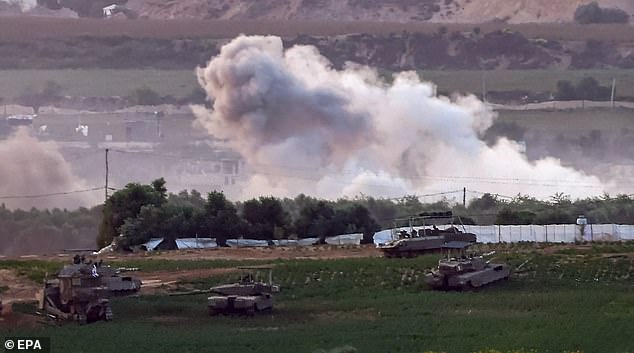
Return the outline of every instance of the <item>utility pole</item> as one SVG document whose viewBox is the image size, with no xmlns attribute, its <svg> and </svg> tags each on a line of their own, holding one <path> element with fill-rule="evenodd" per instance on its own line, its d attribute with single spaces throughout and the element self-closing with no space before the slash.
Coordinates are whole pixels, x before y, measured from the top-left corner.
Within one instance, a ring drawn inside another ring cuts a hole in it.
<svg viewBox="0 0 634 353">
<path fill-rule="evenodd" d="M 615 88 L 616 80 L 614 77 L 612 81 L 611 96 L 611 107 L 614 108 L 615 104 L 614 100 L 615 96 Z"/>
<path fill-rule="evenodd" d="M 464 187 L 463 190 L 463 207 L 466 208 L 466 187 Z"/>
<path fill-rule="evenodd" d="M 482 73 L 482 100 L 485 104 L 487 100 L 486 95 L 486 71 L 483 70 Z"/>
<path fill-rule="evenodd" d="M 108 197 L 108 183 L 109 171 L 108 156 L 109 150 L 107 147 L 105 150 L 105 189 L 104 187 L 105 193 L 105 198 L 104 202 L 107 201 Z"/>
</svg>

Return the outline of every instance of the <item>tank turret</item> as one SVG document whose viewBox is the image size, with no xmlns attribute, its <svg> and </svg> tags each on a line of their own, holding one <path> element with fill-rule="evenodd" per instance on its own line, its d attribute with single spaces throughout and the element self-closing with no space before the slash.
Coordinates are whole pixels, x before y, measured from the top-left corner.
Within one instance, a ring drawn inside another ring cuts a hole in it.
<svg viewBox="0 0 634 353">
<path fill-rule="evenodd" d="M 507 264 L 499 263 L 494 263 L 485 259 L 494 254 L 494 252 L 478 256 L 466 256 L 465 251 L 470 244 L 466 242 L 451 242 L 443 245 L 443 250 L 447 252 L 447 256 L 439 261 L 438 268 L 425 276 L 425 280 L 428 285 L 435 289 L 442 289 L 447 290 L 452 289 L 461 290 L 478 288 L 500 280 L 509 278 L 512 269 Z M 460 255 L 454 258 L 451 255 L 452 250 L 457 251 Z"/>
<path fill-rule="evenodd" d="M 406 219 L 400 219 L 394 220 L 395 225 L 400 221 L 407 221 L 410 229 L 409 232 L 405 230 L 399 230 L 393 235 L 393 239 L 379 246 L 385 257 L 413 257 L 427 253 L 440 252 L 444 244 L 456 241 L 476 243 L 476 235 L 465 231 L 463 226 L 462 232 L 458 227 L 453 224 L 456 218 L 461 226 L 460 218 L 453 215 L 451 211 L 447 212 L 431 212 L 421 213 L 416 216 L 410 217 Z M 443 227 L 439 228 L 433 223 L 439 220 L 451 223 Z"/>
<path fill-rule="evenodd" d="M 206 293 L 213 294 L 207 298 L 208 310 L 210 315 L 239 313 L 253 315 L 257 312 L 267 310 L 271 310 L 273 306 L 273 294 L 279 292 L 279 286 L 273 284 L 272 277 L 272 267 L 256 266 L 254 267 L 238 267 L 242 271 L 238 283 L 225 284 L 212 287 L 207 290 L 201 290 L 179 293 L 174 293 L 170 295 L 193 295 Z M 267 279 L 262 279 L 257 276 L 263 272 L 268 272 Z"/>
</svg>

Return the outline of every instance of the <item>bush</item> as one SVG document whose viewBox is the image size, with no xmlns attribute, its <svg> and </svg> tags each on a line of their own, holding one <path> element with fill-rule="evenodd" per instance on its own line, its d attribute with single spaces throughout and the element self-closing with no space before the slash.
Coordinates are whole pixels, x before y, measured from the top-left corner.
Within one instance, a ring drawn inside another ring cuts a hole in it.
<svg viewBox="0 0 634 353">
<path fill-rule="evenodd" d="M 559 100 L 574 100 L 576 97 L 575 89 L 571 82 L 566 80 L 561 80 L 557 82 L 556 87 L 556 98 Z"/>
<path fill-rule="evenodd" d="M 611 91 L 609 87 L 601 86 L 595 78 L 591 77 L 585 77 L 574 87 L 571 82 L 566 80 L 561 80 L 557 82 L 556 92 L 555 95 L 557 100 L 604 100 L 609 99 Z"/>
<path fill-rule="evenodd" d="M 151 106 L 163 104 L 163 98 L 154 90 L 147 86 L 143 86 L 134 90 L 129 96 L 130 100 L 133 105 L 147 105 Z"/>
<path fill-rule="evenodd" d="M 611 8 L 603 9 L 595 2 L 578 6 L 575 12 L 574 17 L 575 22 L 583 24 L 598 23 L 627 23 L 629 20 L 629 15 L 623 10 L 616 8 Z"/>
</svg>

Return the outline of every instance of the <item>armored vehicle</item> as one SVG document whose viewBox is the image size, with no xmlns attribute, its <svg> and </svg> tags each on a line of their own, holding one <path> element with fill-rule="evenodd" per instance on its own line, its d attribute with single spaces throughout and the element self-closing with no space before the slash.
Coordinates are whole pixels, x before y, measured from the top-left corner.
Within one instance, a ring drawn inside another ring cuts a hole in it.
<svg viewBox="0 0 634 353">
<path fill-rule="evenodd" d="M 80 264 L 67 265 L 60 270 L 55 279 L 45 281 L 44 288 L 41 294 L 39 308 L 49 317 L 62 320 L 76 320 L 80 325 L 100 320 L 111 321 L 113 316 L 108 297 L 110 292 L 98 276 L 96 265 Z"/>
<path fill-rule="evenodd" d="M 101 283 L 104 286 L 109 290 L 111 296 L 123 296 L 137 293 L 140 290 L 142 283 L 139 279 L 129 276 L 120 274 L 127 272 L 138 271 L 138 268 L 115 268 L 103 264 L 103 261 L 94 262 L 94 267 Z M 73 266 L 83 265 L 83 266 L 87 267 L 86 271 L 92 271 L 93 267 L 93 262 L 87 262 L 83 256 L 76 255 L 73 260 Z"/>
<path fill-rule="evenodd" d="M 114 296 L 123 296 L 137 293 L 140 289 L 142 284 L 141 280 L 130 276 L 121 275 L 121 273 L 139 270 L 135 268 L 114 268 L 102 265 L 103 266 L 97 266 L 97 272 L 102 283 L 110 292 Z"/>
<path fill-rule="evenodd" d="M 424 253 L 437 252 L 441 251 L 443 245 L 449 242 L 456 241 L 476 243 L 476 235 L 472 233 L 467 233 L 462 226 L 463 230 L 462 232 L 453 224 L 456 218 L 462 224 L 459 217 L 455 217 L 450 210 L 449 212 L 440 212 L 420 213 L 418 216 L 395 220 L 395 227 L 398 221 L 408 220 L 410 231 L 402 230 L 392 235 L 393 239 L 384 244 L 379 245 L 379 249 L 384 253 L 385 257 L 414 257 Z M 449 226 L 443 229 L 438 229 L 435 224 L 428 225 L 438 220 L 450 220 Z"/>
<path fill-rule="evenodd" d="M 279 286 L 272 283 L 272 267 L 254 266 L 256 267 L 238 267 L 242 271 L 238 283 L 226 284 L 213 287 L 208 290 L 172 294 L 175 295 L 188 295 L 204 293 L 211 293 L 212 295 L 208 297 L 208 311 L 210 315 L 240 313 L 250 315 L 254 315 L 257 311 L 271 310 L 273 306 L 273 294 L 279 292 Z M 264 271 L 268 274 L 266 279 L 259 279 Z"/>
<path fill-rule="evenodd" d="M 465 290 L 478 288 L 500 280 L 509 278 L 512 269 L 506 264 L 500 263 L 492 263 L 484 258 L 494 254 L 494 252 L 479 256 L 465 256 L 465 250 L 471 243 L 455 241 L 447 243 L 443 247 L 447 252 L 447 257 L 439 260 L 439 264 L 437 269 L 426 275 L 425 280 L 430 287 L 437 289 L 450 290 L 448 289 Z M 451 257 L 452 250 L 456 250 L 461 254 L 457 257 Z"/>
</svg>

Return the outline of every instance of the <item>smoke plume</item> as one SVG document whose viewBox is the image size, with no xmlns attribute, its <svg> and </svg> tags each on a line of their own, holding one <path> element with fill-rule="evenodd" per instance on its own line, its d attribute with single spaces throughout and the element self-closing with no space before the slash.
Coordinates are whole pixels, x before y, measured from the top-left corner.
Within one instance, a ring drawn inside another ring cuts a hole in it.
<svg viewBox="0 0 634 353">
<path fill-rule="evenodd" d="M 27 209 L 33 207 L 42 208 L 75 208 L 79 206 L 91 206 L 98 203 L 96 192 L 74 193 L 44 197 L 29 197 L 36 195 L 63 193 L 87 189 L 86 183 L 72 174 L 70 164 L 65 161 L 54 142 L 41 142 L 30 136 L 26 128 L 21 128 L 6 140 L 0 142 L 0 197 L 0 201 L 10 208 L 20 208 Z"/>
<path fill-rule="evenodd" d="M 14 5 L 19 5 L 23 12 L 24 11 L 29 10 L 37 6 L 37 1 L 35 0 L 0 0 L 0 2 L 9 3 L 7 4 Z"/>
<path fill-rule="evenodd" d="M 252 172 L 242 197 L 250 197 L 263 194 L 290 196 L 302 193 L 329 198 L 362 194 L 389 197 L 453 190 L 465 186 L 470 189 L 513 195 L 520 193 L 543 197 L 562 191 L 576 197 L 603 192 L 603 186 L 597 178 L 562 166 L 556 158 L 546 158 L 530 163 L 516 143 L 503 139 L 490 148 L 479 136 L 494 122 L 495 113 L 473 96 L 448 98 L 435 96 L 435 86 L 431 83 L 422 81 L 414 71 L 395 74 L 391 82 L 382 79 L 375 70 L 350 63 L 342 70 L 336 70 L 313 46 L 295 46 L 285 50 L 279 37 L 240 36 L 224 46 L 206 67 L 198 70 L 199 81 L 213 103 L 211 111 L 197 107 L 198 121 L 214 136 L 225 139 L 244 156 Z"/>
</svg>

